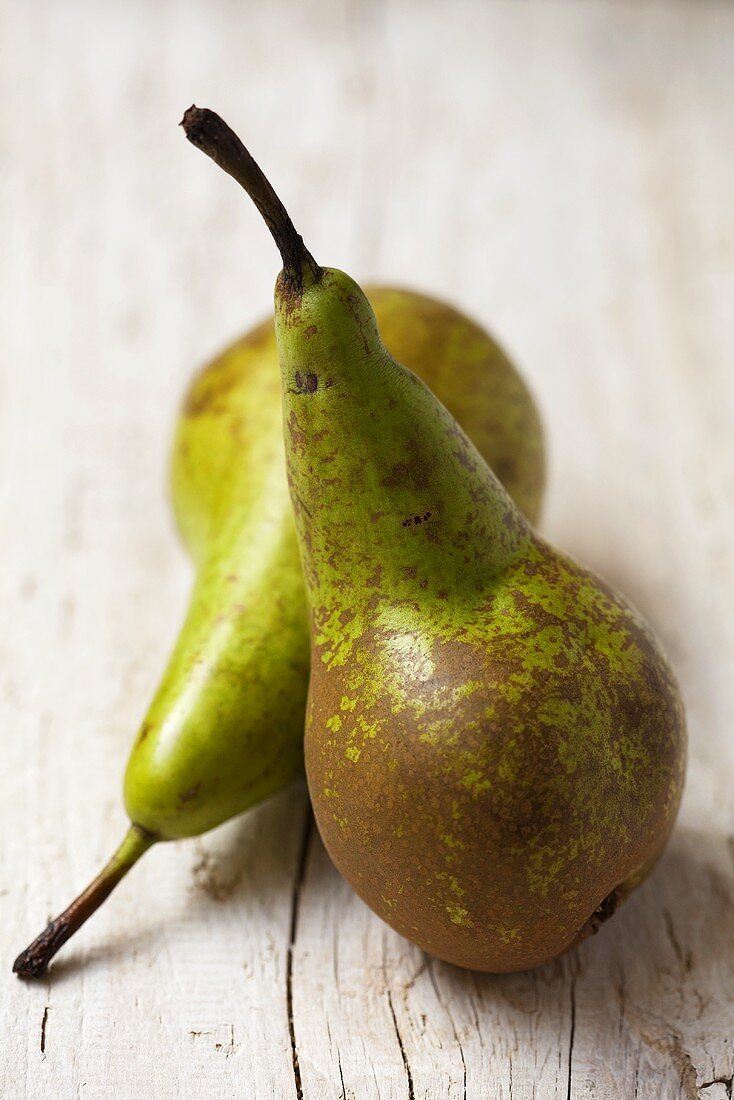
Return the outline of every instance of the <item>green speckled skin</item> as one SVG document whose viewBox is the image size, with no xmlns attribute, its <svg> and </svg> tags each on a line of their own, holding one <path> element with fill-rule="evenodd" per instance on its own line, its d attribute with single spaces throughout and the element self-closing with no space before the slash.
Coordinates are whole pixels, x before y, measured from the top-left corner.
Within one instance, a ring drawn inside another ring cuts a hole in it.
<svg viewBox="0 0 734 1100">
<path fill-rule="evenodd" d="M 286 457 L 311 611 L 312 669 L 306 732 L 307 778 L 320 832 L 334 861 L 364 900 L 390 925 L 431 953 L 458 965 L 492 972 L 525 969 L 554 958 L 594 930 L 653 865 L 668 838 L 680 799 L 685 765 L 685 728 L 682 704 L 673 674 L 648 626 L 620 596 L 538 538 L 456 422 L 417 378 L 394 361 L 380 341 L 374 316 L 357 285 L 344 274 L 329 269 L 296 297 L 280 279 L 276 292 L 276 319 L 283 380 Z"/>
<path fill-rule="evenodd" d="M 135 742 L 125 778 L 125 802 L 131 819 L 161 839 L 196 835 L 243 811 L 296 778 L 303 770 L 303 729 L 309 666 L 309 638 L 304 586 L 285 472 L 277 347 L 272 319 L 232 346 L 197 377 L 187 397 L 174 441 L 173 496 L 178 525 L 198 570 L 188 614 L 160 686 Z M 528 515 L 538 515 L 544 475 L 542 431 L 530 393 L 501 351 L 482 330 L 450 307 L 406 291 L 374 287 L 370 292 L 390 347 L 440 394 Z"/>
</svg>

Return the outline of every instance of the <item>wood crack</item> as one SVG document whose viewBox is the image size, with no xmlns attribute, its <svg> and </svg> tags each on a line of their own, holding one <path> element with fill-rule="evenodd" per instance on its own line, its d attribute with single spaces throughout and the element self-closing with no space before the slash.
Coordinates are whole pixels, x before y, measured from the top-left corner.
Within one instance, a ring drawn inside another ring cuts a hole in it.
<svg viewBox="0 0 734 1100">
<path fill-rule="evenodd" d="M 347 1100 L 346 1088 L 345 1086 L 340 1054 L 337 1049 L 337 1057 L 339 1074 L 341 1086 L 341 1100 Z"/>
<path fill-rule="evenodd" d="M 573 1054 L 575 1036 L 576 1020 L 576 978 L 574 977 L 571 982 L 570 991 L 570 1004 L 571 1014 L 569 1044 L 568 1065 L 567 1090 L 567 1095 L 566 1100 L 571 1100 L 572 1076 Z"/>
<path fill-rule="evenodd" d="M 392 1018 L 395 1031 L 406 1074 L 408 1086 L 408 1100 L 415 1100 L 414 1086 L 409 1063 L 398 1025 L 390 990 L 388 988 L 387 993 L 387 999 Z"/>
<path fill-rule="evenodd" d="M 701 1090 L 707 1089 L 715 1084 L 723 1084 L 726 1091 L 727 1100 L 732 1100 L 732 1092 L 734 1084 L 734 1074 L 727 1076 L 720 1076 L 705 1082 L 700 1085 Z"/>
<path fill-rule="evenodd" d="M 308 803 L 302 833 L 301 845 L 291 903 L 291 917 L 286 969 L 286 996 L 288 1023 L 295 1088 L 297 1100 L 303 1100 L 303 1092 L 293 1013 L 293 959 L 301 897 L 314 821 L 310 803 Z"/>
<path fill-rule="evenodd" d="M 448 1005 L 444 1002 L 437 982 L 431 957 L 426 956 L 421 966 L 405 988 L 404 994 L 410 989 L 419 975 L 427 969 L 438 1002 L 445 1011 L 452 1028 L 453 1034 L 457 1045 L 463 1068 L 463 1085 L 462 1100 L 467 1100 L 467 1067 L 462 1044 L 453 1016 Z M 512 1100 L 512 1066 L 510 1061 L 510 1100 Z M 478 1019 L 477 1026 L 479 1031 Z"/>
<path fill-rule="evenodd" d="M 457 1039 L 463 1070 L 463 1087 L 462 1100 L 467 1100 L 467 1069 L 466 1062 L 462 1046 L 457 1035 Z M 452 1027 L 453 1025 L 453 1019 L 452 1021 Z M 456 1033 L 455 1029 L 454 1027 L 455 1035 Z"/>
<path fill-rule="evenodd" d="M 40 1049 L 41 1055 L 45 1057 L 46 1045 L 46 1032 L 49 1009 L 48 1004 L 44 1009 L 41 1025 L 40 1038 Z"/>
</svg>

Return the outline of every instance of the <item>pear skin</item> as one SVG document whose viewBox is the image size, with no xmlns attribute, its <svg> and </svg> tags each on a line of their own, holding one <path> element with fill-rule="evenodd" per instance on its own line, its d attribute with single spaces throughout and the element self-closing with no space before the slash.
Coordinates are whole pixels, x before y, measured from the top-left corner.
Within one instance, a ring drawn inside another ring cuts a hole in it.
<svg viewBox="0 0 734 1100">
<path fill-rule="evenodd" d="M 334 862 L 362 897 L 387 923 L 428 952 L 460 966 L 487 971 L 523 970 L 553 959 L 596 930 L 656 862 L 673 827 L 683 785 L 686 744 L 684 710 L 674 675 L 651 629 L 620 594 L 539 538 L 453 417 L 419 379 L 392 357 L 380 337 L 374 312 L 357 284 L 342 272 L 318 266 L 249 154 L 217 115 L 191 108 L 186 135 L 244 186 L 264 216 L 284 259 L 275 294 L 288 475 L 309 602 L 312 654 L 305 746 L 308 782 L 318 827 Z"/>
</svg>

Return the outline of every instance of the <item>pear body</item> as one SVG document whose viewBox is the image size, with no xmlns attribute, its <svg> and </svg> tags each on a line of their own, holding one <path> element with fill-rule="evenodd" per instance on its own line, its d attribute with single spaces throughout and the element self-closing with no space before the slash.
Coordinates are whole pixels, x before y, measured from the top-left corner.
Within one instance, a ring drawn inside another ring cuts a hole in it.
<svg viewBox="0 0 734 1100">
<path fill-rule="evenodd" d="M 231 346 L 196 378 L 186 398 L 176 433 L 172 466 L 173 500 L 178 525 L 196 566 L 196 578 L 188 612 L 164 676 L 134 744 L 125 778 L 125 803 L 131 820 L 158 838 L 195 836 L 253 805 L 298 777 L 303 772 L 303 728 L 309 669 L 309 636 L 305 592 L 286 476 L 281 423 L 280 378 L 274 325 L 271 319 Z M 452 308 L 424 296 L 388 287 L 369 290 L 391 346 L 440 394 L 529 516 L 538 516 L 544 481 L 544 456 L 541 424 L 530 394 L 504 354 L 483 330 Z"/>
<path fill-rule="evenodd" d="M 318 826 L 333 861 L 363 898 L 386 922 L 431 954 L 461 966 L 486 971 L 522 970 L 554 958 L 594 931 L 650 869 L 665 845 L 679 804 L 685 763 L 685 722 L 676 680 L 650 628 L 620 594 L 539 539 L 456 421 L 416 376 L 395 361 L 381 341 L 372 309 L 355 283 L 342 273 L 329 269 L 295 296 L 280 279 L 276 293 L 276 317 L 282 376 L 287 464 L 310 607 L 312 664 L 305 739 L 307 777 Z"/>
</svg>

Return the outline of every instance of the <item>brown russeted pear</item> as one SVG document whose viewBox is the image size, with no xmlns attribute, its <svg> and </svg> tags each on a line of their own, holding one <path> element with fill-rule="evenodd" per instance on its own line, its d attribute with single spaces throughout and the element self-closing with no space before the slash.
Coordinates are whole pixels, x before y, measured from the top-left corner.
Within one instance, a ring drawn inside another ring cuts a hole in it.
<svg viewBox="0 0 734 1100">
<path fill-rule="evenodd" d="M 534 967 L 570 949 L 598 927 L 650 870 L 666 843 L 679 805 L 685 765 L 685 721 L 676 680 L 651 629 L 621 595 L 538 537 L 453 417 L 420 380 L 392 357 L 380 337 L 374 313 L 358 285 L 344 273 L 317 265 L 264 176 L 232 131 L 213 113 L 192 108 L 184 119 L 188 137 L 243 185 L 263 214 L 283 257 L 275 298 L 288 474 L 310 607 L 312 659 L 305 746 L 308 784 L 320 832 L 336 865 L 366 902 L 389 924 L 433 955 L 462 966 L 490 972 Z"/>
<path fill-rule="evenodd" d="M 189 610 L 162 681 L 133 745 L 125 779 L 125 806 L 133 824 L 119 851 L 97 879 L 16 961 L 15 970 L 24 976 L 39 976 L 57 950 L 95 910 L 142 853 L 156 841 L 198 835 L 254 805 L 302 774 L 304 721 L 309 665 L 309 640 L 304 587 L 285 471 L 277 346 L 272 316 L 223 352 L 195 378 L 184 401 L 175 436 L 172 467 L 172 495 L 178 527 L 197 569 Z M 464 427 L 523 511 L 534 520 L 539 513 L 544 483 L 544 450 L 541 424 L 530 393 L 504 353 L 482 329 L 452 307 L 420 294 L 389 287 L 372 287 L 368 293 L 390 348 L 433 388 Z"/>
</svg>

